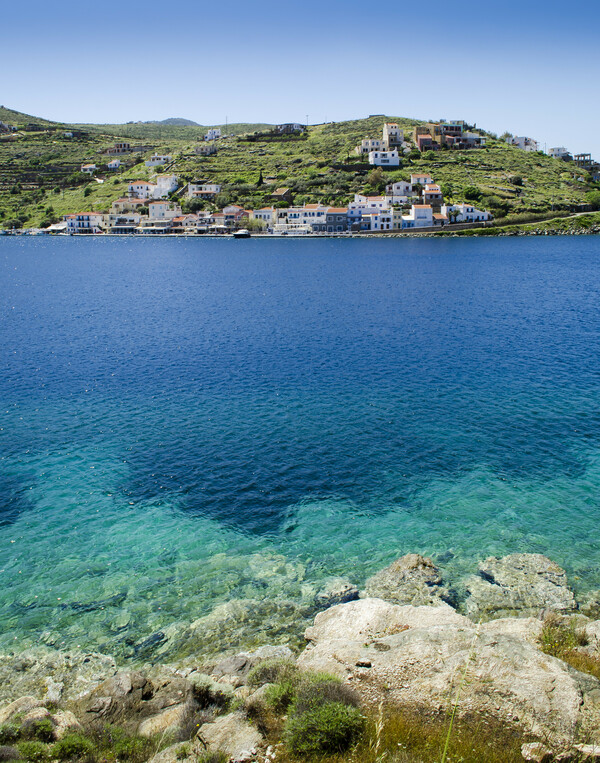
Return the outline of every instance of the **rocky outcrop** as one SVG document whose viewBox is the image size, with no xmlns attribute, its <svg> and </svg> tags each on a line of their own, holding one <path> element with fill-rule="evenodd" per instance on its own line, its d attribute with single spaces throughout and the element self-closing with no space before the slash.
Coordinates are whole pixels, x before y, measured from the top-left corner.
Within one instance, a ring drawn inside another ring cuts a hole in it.
<svg viewBox="0 0 600 763">
<path fill-rule="evenodd" d="M 344 578 L 333 578 L 327 582 L 325 586 L 315 595 L 315 606 L 320 609 L 325 609 L 338 604 L 348 602 L 359 598 L 359 591 L 357 587 Z"/>
<path fill-rule="evenodd" d="M 441 574 L 430 558 L 423 557 L 417 554 L 407 554 L 394 562 L 368 579 L 365 584 L 364 591 L 360 593 L 362 598 L 379 598 L 395 604 L 409 604 L 414 606 L 429 605 L 437 605 L 443 602 L 454 603 L 454 597 L 448 588 L 444 586 Z"/>
<path fill-rule="evenodd" d="M 294 658 L 293 652 L 286 646 L 277 646 L 265 645 L 251 652 L 242 652 L 227 658 L 217 664 L 211 671 L 211 676 L 215 678 L 221 683 L 228 684 L 234 687 L 238 687 L 243 685 L 250 670 L 261 662 L 271 659 L 289 660 Z"/>
<path fill-rule="evenodd" d="M 474 713 L 495 717 L 528 733 L 560 745 L 571 744 L 579 727 L 587 728 L 587 733 L 598 735 L 597 713 L 600 681 L 575 671 L 559 660 L 542 653 L 533 643 L 503 622 L 497 627 L 479 627 L 447 606 L 433 607 L 396 606 L 379 600 L 366 599 L 335 607 L 317 615 L 314 626 L 306 630 L 306 638 L 311 642 L 297 662 L 302 669 L 331 672 L 350 684 L 371 707 L 383 701 L 399 706 L 437 712 L 456 702 L 459 713 Z"/>
<path fill-rule="evenodd" d="M 242 763 L 253 760 L 256 753 L 264 741 L 262 736 L 255 727 L 250 724 L 241 713 L 233 713 L 217 718 L 215 721 L 202 725 L 198 732 L 197 739 L 195 746 L 197 752 L 204 750 L 211 752 L 221 751 L 230 756 L 230 762 L 235 763 Z"/>
<path fill-rule="evenodd" d="M 466 613 L 474 619 L 510 616 L 537 616 L 545 610 L 565 613 L 575 611 L 576 603 L 573 595 L 568 586 L 566 574 L 562 568 L 541 554 L 512 554 L 501 558 L 492 557 L 479 564 L 479 575 L 468 578 L 464 583 L 469 594 L 465 604 Z"/>
</svg>

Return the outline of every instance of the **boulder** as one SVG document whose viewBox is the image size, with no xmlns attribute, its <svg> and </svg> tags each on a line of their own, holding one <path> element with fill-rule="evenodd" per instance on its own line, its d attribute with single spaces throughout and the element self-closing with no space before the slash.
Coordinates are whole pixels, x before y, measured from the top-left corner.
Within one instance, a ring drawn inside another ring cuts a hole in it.
<svg viewBox="0 0 600 763">
<path fill-rule="evenodd" d="M 220 751 L 230 756 L 231 763 L 241 763 L 252 760 L 259 748 L 263 743 L 263 738 L 256 728 L 249 723 L 241 713 L 236 712 L 218 718 L 210 723 L 203 724 L 198 731 L 194 751 L 198 754 L 204 751 L 215 752 Z"/>
<path fill-rule="evenodd" d="M 542 554 L 513 554 L 500 558 L 491 557 L 479 564 L 479 575 L 467 578 L 465 586 L 469 595 L 465 603 L 466 612 L 472 619 L 488 619 L 515 615 L 522 616 L 526 615 L 537 616 L 546 610 L 562 613 L 573 612 L 577 607 L 573 594 L 568 587 L 566 575 L 563 569 Z"/>
<path fill-rule="evenodd" d="M 167 708 L 161 712 L 146 719 L 139 725 L 137 733 L 141 736 L 146 737 L 151 737 L 157 734 L 163 734 L 174 733 L 184 725 L 189 716 L 190 706 L 184 703 Z"/>
<path fill-rule="evenodd" d="M 297 660 L 300 669 L 333 673 L 353 687 L 369 706 L 383 702 L 413 710 L 442 713 L 455 702 L 459 714 L 489 716 L 562 748 L 575 742 L 576 731 L 582 730 L 592 742 L 599 741 L 600 727 L 598 720 L 600 681 L 574 670 L 560 660 L 543 653 L 517 632 L 503 632 L 503 627 L 486 629 L 459 615 L 449 607 L 404 607 L 370 599 L 336 606 L 317 615 L 314 626 L 306 630 L 306 638 L 311 642 Z"/>
<path fill-rule="evenodd" d="M 122 726 L 131 734 L 141 728 L 149 729 L 152 725 L 170 727 L 184 720 L 183 706 L 190 713 L 194 712 L 199 706 L 195 699 L 193 686 L 189 681 L 168 670 L 154 672 L 152 682 L 143 674 L 136 671 L 122 672 L 102 683 L 91 692 L 74 705 L 74 709 L 84 728 L 96 728 L 110 723 Z M 142 726 L 146 720 L 153 720 L 146 726 Z M 165 713 L 166 709 L 173 709 L 173 713 Z"/>
<path fill-rule="evenodd" d="M 190 743 L 176 743 L 166 748 L 155 755 L 147 763 L 196 763 L 198 757 L 192 753 Z"/>
<path fill-rule="evenodd" d="M 59 739 L 70 733 L 83 731 L 83 728 L 73 713 L 67 710 L 53 712 L 52 719 L 55 725 L 54 733 L 56 738 Z"/>
<path fill-rule="evenodd" d="M 211 670 L 211 675 L 220 682 L 236 688 L 243 685 L 250 670 L 261 662 L 270 659 L 294 659 L 294 653 L 286 646 L 279 646 L 265 645 L 252 652 L 242 652 L 221 661 Z"/>
<path fill-rule="evenodd" d="M 359 592 L 357 587 L 344 578 L 333 578 L 315 595 L 315 606 L 321 609 L 325 609 L 335 605 L 348 602 L 359 598 Z"/>
<path fill-rule="evenodd" d="M 547 748 L 544 744 L 537 742 L 533 743 L 522 744 L 521 753 L 524 760 L 533 763 L 551 763 L 554 759 L 553 752 Z"/>
<path fill-rule="evenodd" d="M 443 602 L 454 603 L 454 598 L 450 591 L 444 586 L 441 574 L 430 558 L 423 557 L 417 554 L 408 554 L 400 558 L 384 569 L 378 572 L 366 581 L 361 597 L 368 598 L 379 598 L 397 604 L 409 604 L 414 606 L 425 605 L 436 605 Z"/>
<path fill-rule="evenodd" d="M 19 698 L 0 708 L 0 725 L 11 721 L 16 715 L 23 715 L 28 713 L 35 709 L 44 706 L 42 701 L 31 696 L 25 696 Z"/>
</svg>

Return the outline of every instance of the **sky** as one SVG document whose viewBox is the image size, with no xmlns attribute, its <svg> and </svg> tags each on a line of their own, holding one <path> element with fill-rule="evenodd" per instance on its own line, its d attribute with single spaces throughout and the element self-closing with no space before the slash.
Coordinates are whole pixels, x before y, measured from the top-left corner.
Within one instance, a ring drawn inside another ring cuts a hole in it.
<svg viewBox="0 0 600 763">
<path fill-rule="evenodd" d="M 360 118 L 376 113 L 421 119 L 462 119 L 495 133 L 507 131 L 537 139 L 543 147 L 565 146 L 572 152 L 590 152 L 600 161 L 600 45 L 596 42 L 600 18 L 600 0 L 508 0 L 470 4 L 442 1 L 382 3 L 330 0 L 205 3 L 189 0 L 170 4 L 154 0 L 132 3 L 110 0 L 101 4 L 67 0 L 51 5 L 44 0 L 5 3 L 0 20 L 0 104 L 29 114 L 59 121 L 109 123 L 182 117 L 207 125 L 237 122 L 320 122 Z"/>
</svg>

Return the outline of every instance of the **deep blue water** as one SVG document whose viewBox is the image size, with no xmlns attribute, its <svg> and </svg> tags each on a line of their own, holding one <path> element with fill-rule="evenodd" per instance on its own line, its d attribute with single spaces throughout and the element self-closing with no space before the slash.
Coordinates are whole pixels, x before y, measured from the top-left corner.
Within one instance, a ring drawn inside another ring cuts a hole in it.
<svg viewBox="0 0 600 763">
<path fill-rule="evenodd" d="M 251 600 L 274 605 L 269 631 L 277 637 L 277 603 L 307 607 L 327 578 L 341 574 L 357 582 L 402 553 L 417 551 L 441 558 L 448 577 L 458 580 L 488 555 L 522 551 L 543 552 L 565 566 L 576 588 L 600 587 L 600 547 L 596 539 L 600 506 L 600 237 L 445 240 L 220 240 L 54 239 L 0 238 L 0 644 L 74 643 L 127 653 L 127 645 L 177 621 L 194 621 L 226 602 Z M 248 634 L 261 626 L 249 618 Z"/>
</svg>

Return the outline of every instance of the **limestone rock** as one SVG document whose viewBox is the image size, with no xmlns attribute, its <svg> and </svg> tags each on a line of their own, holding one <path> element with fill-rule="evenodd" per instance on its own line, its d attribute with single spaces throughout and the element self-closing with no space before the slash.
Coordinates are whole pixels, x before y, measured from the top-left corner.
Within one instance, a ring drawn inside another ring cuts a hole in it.
<svg viewBox="0 0 600 763">
<path fill-rule="evenodd" d="M 166 748 L 152 757 L 147 763 L 190 763 L 193 761 L 197 761 L 197 756 L 192 753 L 190 743 L 176 743 Z"/>
<path fill-rule="evenodd" d="M 0 708 L 0 725 L 9 722 L 17 715 L 26 714 L 35 709 L 42 707 L 43 703 L 42 701 L 31 696 L 25 696 L 19 698 Z"/>
<path fill-rule="evenodd" d="M 53 712 L 52 719 L 55 725 L 55 738 L 60 739 L 67 734 L 74 732 L 80 732 L 84 730 L 74 714 L 69 710 Z"/>
<path fill-rule="evenodd" d="M 532 617 L 526 618 L 509 617 L 495 619 L 481 624 L 481 631 L 490 634 L 500 634 L 511 635 L 524 640 L 537 647 L 544 627 L 542 620 Z"/>
<path fill-rule="evenodd" d="M 411 628 L 430 627 L 447 624 L 468 627 L 472 627 L 473 623 L 467 618 L 459 614 L 449 605 L 441 603 L 439 607 L 394 605 L 380 599 L 362 599 L 333 607 L 317 615 L 312 626 L 305 631 L 305 638 L 310 641 L 323 641 L 332 639 L 349 641 L 380 637 L 407 630 Z"/>
<path fill-rule="evenodd" d="M 575 741 L 576 730 L 583 729 L 591 741 L 599 741 L 600 680 L 578 672 L 559 660 L 543 653 L 520 635 L 480 628 L 448 607 L 403 607 L 369 599 L 337 606 L 317 615 L 314 626 L 305 633 L 312 642 L 298 658 L 299 669 L 331 672 L 350 684 L 370 707 L 382 702 L 439 713 L 456 701 L 459 714 L 475 713 L 495 718 L 563 748 Z M 463 687 L 457 695 L 458 684 Z"/>
<path fill-rule="evenodd" d="M 35 647 L 16 654 L 0 654 L 0 703 L 16 696 L 30 695 L 51 702 L 56 702 L 58 689 L 56 684 L 61 684 L 59 701 L 72 701 L 93 689 L 102 681 L 114 675 L 117 671 L 115 660 L 109 656 L 77 650 L 62 651 L 45 647 Z"/>
<path fill-rule="evenodd" d="M 204 724 L 199 728 L 195 749 L 197 753 L 207 750 L 212 751 L 221 751 L 230 756 L 230 760 L 236 763 L 243 763 L 252 759 L 263 742 L 263 736 L 244 717 L 241 713 L 236 712 L 218 718 L 212 722 Z"/>
<path fill-rule="evenodd" d="M 423 557 L 417 554 L 407 554 L 394 562 L 368 579 L 365 584 L 365 588 L 361 595 L 365 598 L 379 598 L 396 604 L 425 605 L 435 605 L 444 602 L 453 603 L 453 597 L 450 591 L 445 587 L 439 569 L 435 566 L 430 558 Z"/>
<path fill-rule="evenodd" d="M 348 602 L 359 598 L 359 592 L 357 587 L 344 578 L 335 578 L 327 582 L 327 584 L 315 595 L 315 605 L 320 609 L 325 609 L 335 605 Z"/>
<path fill-rule="evenodd" d="M 184 725 L 186 719 L 189 715 L 189 705 L 185 704 L 181 704 L 167 708 L 160 713 L 144 720 L 138 728 L 138 735 L 145 737 L 151 737 L 156 734 L 164 734 L 175 731 Z"/>
<path fill-rule="evenodd" d="M 537 742 L 533 743 L 523 744 L 521 748 L 521 753 L 525 761 L 529 761 L 532 763 L 550 763 L 555 759 L 551 750 L 541 743 Z"/>
<path fill-rule="evenodd" d="M 464 582 L 469 594 L 465 604 L 467 614 L 474 619 L 524 615 L 537 616 L 545 610 L 565 613 L 576 610 L 575 598 L 568 587 L 566 575 L 563 569 L 541 554 L 513 554 L 500 558 L 491 557 L 479 564 L 479 576 L 471 576 Z"/>
<path fill-rule="evenodd" d="M 144 721 L 152 718 L 157 725 L 166 723 L 169 727 L 183 717 L 179 711 L 163 715 L 163 711 L 176 707 L 187 706 L 190 713 L 198 708 L 192 683 L 170 671 L 155 671 L 152 682 L 139 671 L 122 672 L 102 683 L 73 706 L 77 716 L 85 728 L 95 728 L 110 723 L 122 726 L 131 733 L 137 731 Z"/>
</svg>

